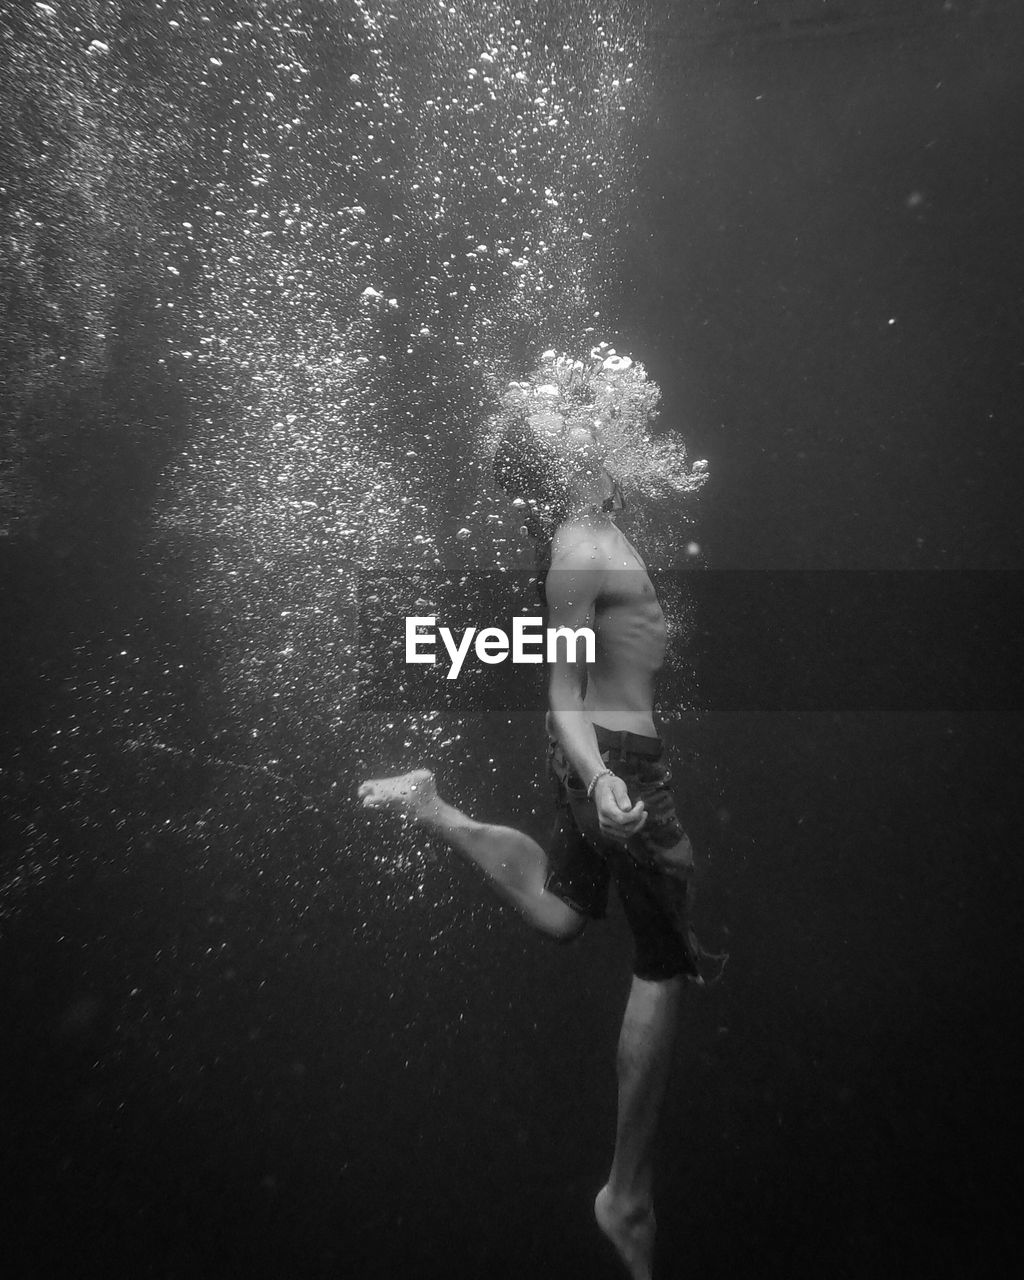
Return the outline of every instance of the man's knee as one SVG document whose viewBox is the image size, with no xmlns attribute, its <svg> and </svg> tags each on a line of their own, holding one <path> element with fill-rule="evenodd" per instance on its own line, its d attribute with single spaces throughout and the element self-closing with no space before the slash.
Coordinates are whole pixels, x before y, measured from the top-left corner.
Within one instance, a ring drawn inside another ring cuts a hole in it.
<svg viewBox="0 0 1024 1280">
<path fill-rule="evenodd" d="M 580 936 L 587 922 L 587 916 L 570 909 L 560 914 L 549 929 L 550 936 L 560 944 L 567 944 L 572 942 Z"/>
</svg>

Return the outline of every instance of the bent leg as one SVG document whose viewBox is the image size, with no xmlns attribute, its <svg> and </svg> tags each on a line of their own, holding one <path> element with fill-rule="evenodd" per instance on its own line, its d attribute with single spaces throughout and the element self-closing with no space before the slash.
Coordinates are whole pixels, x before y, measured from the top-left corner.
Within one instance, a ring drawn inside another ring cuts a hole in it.
<svg viewBox="0 0 1024 1280">
<path fill-rule="evenodd" d="M 598 1224 L 617 1249 L 632 1280 L 650 1280 L 655 1232 L 652 1192 L 654 1146 L 659 1116 L 667 1084 L 683 983 L 681 976 L 657 982 L 634 977 L 623 1021 L 618 1048 L 618 1110 L 615 1152 L 608 1180 L 594 1204 Z"/>
<path fill-rule="evenodd" d="M 511 905 L 535 928 L 556 939 L 569 939 L 581 931 L 587 918 L 545 888 L 548 868 L 547 856 L 539 844 L 528 836 L 510 827 L 475 821 L 437 796 L 433 776 L 426 770 L 419 770 L 397 778 L 375 780 L 363 784 L 358 791 L 365 807 L 390 807 L 398 809 L 413 821 L 441 836 L 468 862 L 482 871 L 498 896 Z"/>
<path fill-rule="evenodd" d="M 440 799 L 436 810 L 422 823 L 445 839 L 463 858 L 483 871 L 494 891 L 521 914 L 531 925 L 552 937 L 565 940 L 575 936 L 584 928 L 586 918 L 545 888 L 548 866 L 546 854 L 538 843 L 523 833 L 509 827 L 475 821 Z"/>
</svg>

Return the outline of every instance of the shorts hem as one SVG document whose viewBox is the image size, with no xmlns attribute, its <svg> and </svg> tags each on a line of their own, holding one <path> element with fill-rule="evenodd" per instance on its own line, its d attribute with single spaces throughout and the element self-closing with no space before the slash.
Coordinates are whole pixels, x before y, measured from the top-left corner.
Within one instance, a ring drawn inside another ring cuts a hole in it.
<svg viewBox="0 0 1024 1280">
<path fill-rule="evenodd" d="M 545 883 L 544 890 L 563 902 L 578 913 L 588 919 L 598 920 L 605 919 L 608 911 L 584 903 L 569 891 L 553 885 L 550 878 Z"/>
</svg>

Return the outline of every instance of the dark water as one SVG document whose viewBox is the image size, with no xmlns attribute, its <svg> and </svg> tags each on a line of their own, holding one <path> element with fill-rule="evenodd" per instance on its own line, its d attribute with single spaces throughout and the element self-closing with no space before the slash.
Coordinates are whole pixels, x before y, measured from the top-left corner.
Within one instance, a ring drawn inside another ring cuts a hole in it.
<svg viewBox="0 0 1024 1280">
<path fill-rule="evenodd" d="M 445 854 L 354 808 L 355 782 L 425 751 L 458 803 L 544 831 L 539 686 L 506 714 L 409 723 L 338 701 L 350 670 L 334 650 L 279 617 L 327 601 L 334 638 L 351 622 L 340 573 L 325 585 L 315 542 L 236 504 L 194 478 L 211 458 L 231 484 L 271 453 L 267 425 L 283 412 L 216 368 L 160 363 L 214 314 L 195 258 L 169 321 L 156 246 L 226 174 L 199 143 L 230 94 L 180 124 L 190 147 L 159 152 L 175 183 L 133 177 L 136 205 L 99 202 L 108 220 L 144 227 L 142 241 L 59 230 L 35 274 L 17 274 L 7 313 L 11 454 L 28 457 L 31 486 L 4 541 L 3 1008 L 3 1220 L 6 1272 L 19 1276 L 617 1275 L 589 1214 L 610 1157 L 614 1120 L 613 1050 L 629 977 L 629 942 L 618 916 L 567 950 L 537 942 Z M 697 456 L 712 461 L 694 530 L 715 569 L 1019 571 L 1021 125 L 1020 19 L 1008 4 L 771 6 L 710 5 L 697 16 L 650 16 L 641 152 L 603 268 L 600 298 L 622 349 L 641 353 Z M 1019 702 L 972 711 L 954 691 L 973 677 L 948 647 L 939 680 L 915 703 L 719 706 L 678 716 L 683 677 L 673 672 L 662 694 L 670 749 L 697 753 L 709 782 L 701 929 L 732 952 L 725 982 L 687 1006 L 662 1132 L 659 1172 L 661 1276 L 1016 1275 L 1021 1259 L 1016 1167 L 1020 1147 Z M 358 409 L 389 408 L 380 448 L 395 453 L 433 431 L 441 441 L 413 483 L 396 462 L 395 485 L 423 505 L 426 529 L 462 525 L 468 414 L 452 341 L 417 399 L 416 362 Z M 536 332 L 498 290 L 509 346 L 557 342 L 560 304 L 544 304 Z M 150 61 L 137 64 L 166 95 L 178 72 L 161 33 L 136 15 Z M 401 549 L 405 518 L 390 489 L 378 499 L 382 551 Z M 75 375 L 35 367 L 25 353 L 72 344 Z M 75 307 L 103 309 L 113 339 L 94 351 Z M 160 524 L 169 470 L 183 520 Z M 291 362 L 279 331 L 266 362 L 276 378 Z M 295 6 L 293 27 L 316 24 L 331 7 Z M 380 320 L 358 349 L 392 351 Z M 452 315 L 448 332 L 470 341 L 475 321 Z M 309 472 L 295 491 L 320 496 L 323 472 Z M 8 54 L 36 46 L 15 23 Z M 210 9 L 219 32 L 246 14 Z M 215 509 L 231 517 L 218 534 L 200 518 Z M 307 646 L 289 665 L 273 657 L 298 640 Z M 93 179 L 76 170 L 84 216 Z M 325 53 L 317 93 L 334 83 Z"/>
</svg>

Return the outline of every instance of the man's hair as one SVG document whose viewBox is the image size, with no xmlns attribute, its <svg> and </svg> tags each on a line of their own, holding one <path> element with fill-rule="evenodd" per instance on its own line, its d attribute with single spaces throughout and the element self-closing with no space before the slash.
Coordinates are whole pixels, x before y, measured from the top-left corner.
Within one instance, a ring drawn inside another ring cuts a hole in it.
<svg viewBox="0 0 1024 1280">
<path fill-rule="evenodd" d="M 534 545 L 538 592 L 546 604 L 544 585 L 551 561 L 551 543 L 556 529 L 565 519 L 572 505 L 572 494 L 566 482 L 561 478 L 557 455 L 552 445 L 538 436 L 525 422 L 516 422 L 503 433 L 496 451 L 493 470 L 496 482 L 510 497 L 522 499 L 526 504 L 524 511 L 524 523 Z"/>
<path fill-rule="evenodd" d="M 565 518 L 571 506 L 572 496 L 569 488 L 559 473 L 558 457 L 552 445 L 538 436 L 525 422 L 516 422 L 505 431 L 498 445 L 494 462 L 494 476 L 497 483 L 510 497 L 522 499 L 528 503 L 531 513 L 548 541 L 552 537 L 555 529 Z"/>
</svg>

